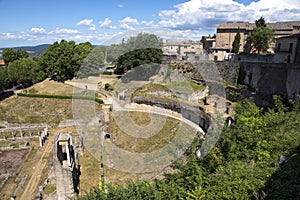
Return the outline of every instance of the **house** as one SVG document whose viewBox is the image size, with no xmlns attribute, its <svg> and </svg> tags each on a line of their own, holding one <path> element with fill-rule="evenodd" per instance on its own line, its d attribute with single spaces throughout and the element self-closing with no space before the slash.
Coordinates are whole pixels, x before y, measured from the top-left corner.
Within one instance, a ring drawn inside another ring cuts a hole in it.
<svg viewBox="0 0 300 200">
<path fill-rule="evenodd" d="M 164 60 L 186 60 L 190 57 L 196 57 L 199 55 L 203 54 L 204 52 L 202 43 L 199 41 L 192 41 L 188 40 L 190 41 L 184 41 L 180 42 L 176 41 L 165 41 L 167 42 L 163 44 L 163 50 Z"/>
<path fill-rule="evenodd" d="M 202 36 L 202 37 L 201 41 L 203 45 L 203 49 L 207 52 L 209 53 L 210 52 L 210 48 L 216 46 L 216 35 L 211 36 L 211 35 L 207 36 Z"/>
<path fill-rule="evenodd" d="M 3 61 L 5 60 L 0 60 L 0 67 L 5 66 L 6 66 L 5 62 Z"/>
<path fill-rule="evenodd" d="M 274 62 L 281 63 L 300 63 L 300 33 L 296 34 L 294 34 L 287 36 L 283 36 L 276 39 L 276 45 L 274 58 Z"/>
<path fill-rule="evenodd" d="M 232 44 L 238 31 L 240 32 L 241 39 L 240 42 L 240 47 L 239 52 L 248 52 L 250 46 L 247 42 L 247 37 L 251 34 L 252 30 L 256 27 L 255 23 L 243 22 L 224 22 L 217 27 L 216 40 L 215 46 L 213 46 L 209 49 L 214 53 L 214 60 L 222 60 L 226 54 L 231 52 L 232 48 Z M 300 21 L 296 21 L 292 22 L 285 22 L 267 23 L 267 27 L 275 30 L 275 38 L 279 38 L 293 34 L 300 33 Z M 270 48 L 270 52 L 274 52 L 275 47 L 275 43 L 272 43 Z"/>
</svg>

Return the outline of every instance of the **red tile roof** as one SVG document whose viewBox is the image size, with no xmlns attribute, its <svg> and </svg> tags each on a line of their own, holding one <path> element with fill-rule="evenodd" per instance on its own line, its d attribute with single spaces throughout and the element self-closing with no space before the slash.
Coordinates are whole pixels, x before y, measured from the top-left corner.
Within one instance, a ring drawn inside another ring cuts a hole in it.
<svg viewBox="0 0 300 200">
<path fill-rule="evenodd" d="M 0 60 L 0 66 L 4 66 L 5 64 L 4 60 Z"/>
</svg>

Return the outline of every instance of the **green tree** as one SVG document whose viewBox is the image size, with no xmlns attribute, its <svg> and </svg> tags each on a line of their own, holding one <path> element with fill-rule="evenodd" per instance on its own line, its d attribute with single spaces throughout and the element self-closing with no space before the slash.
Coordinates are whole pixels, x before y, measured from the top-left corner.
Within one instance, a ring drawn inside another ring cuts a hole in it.
<svg viewBox="0 0 300 200">
<path fill-rule="evenodd" d="M 146 49 L 137 49 L 130 52 L 128 52 L 122 55 L 117 59 L 116 64 L 116 68 L 115 73 L 120 74 L 124 73 L 129 70 L 135 67 L 151 63 L 161 63 L 162 59 L 162 50 L 160 49 L 154 49 L 148 48 Z"/>
<path fill-rule="evenodd" d="M 7 66 L 9 63 L 22 58 L 28 58 L 29 56 L 29 55 L 25 50 L 21 49 L 15 50 L 11 48 L 7 48 L 3 50 L 2 55 L 3 59 Z"/>
<path fill-rule="evenodd" d="M 256 27 L 266 27 L 265 19 L 262 17 L 259 18 L 259 19 L 255 21 Z"/>
<path fill-rule="evenodd" d="M 234 40 L 232 44 L 232 53 L 239 53 L 240 43 L 241 37 L 240 33 L 240 29 L 238 29 L 237 34 L 235 36 Z"/>
<path fill-rule="evenodd" d="M 163 44 L 162 39 L 161 39 L 154 34 L 143 33 L 139 33 L 137 36 L 131 37 L 125 41 L 125 39 L 123 39 L 121 44 L 114 44 L 108 47 L 107 52 L 107 61 L 110 62 L 116 61 L 120 56 L 128 52 L 134 51 L 134 50 L 151 48 L 152 49 L 161 49 Z"/>
<path fill-rule="evenodd" d="M 8 76 L 7 67 L 0 67 L 0 91 L 3 90 L 4 90 L 10 87 L 9 77 Z"/>
<path fill-rule="evenodd" d="M 250 53 L 256 52 L 259 54 L 267 52 L 267 51 L 269 48 L 270 43 L 274 41 L 274 30 L 267 28 L 263 18 L 262 17 L 258 20 L 256 20 L 256 26 L 250 34 L 248 38 L 247 37 L 247 41 L 250 45 Z"/>
<path fill-rule="evenodd" d="M 13 85 L 24 84 L 33 84 L 38 82 L 44 80 L 45 76 L 44 72 L 42 70 L 39 66 L 37 62 L 29 58 L 21 58 L 23 59 L 16 60 L 8 64 L 8 74 L 9 80 Z"/>
<path fill-rule="evenodd" d="M 95 47 L 86 57 L 81 64 L 80 70 L 78 71 L 77 76 L 79 78 L 85 77 L 91 75 L 97 75 L 101 74 L 104 70 L 104 58 L 105 54 L 102 48 L 98 47 Z"/>
<path fill-rule="evenodd" d="M 60 43 L 56 42 L 49 46 L 45 53 L 40 57 L 40 63 L 42 67 L 48 76 L 52 76 L 55 79 L 59 81 L 63 81 L 68 79 L 72 79 L 77 73 L 85 57 L 89 54 L 92 49 L 92 45 L 88 42 L 77 45 L 74 41 L 70 41 L 62 40 Z"/>
</svg>

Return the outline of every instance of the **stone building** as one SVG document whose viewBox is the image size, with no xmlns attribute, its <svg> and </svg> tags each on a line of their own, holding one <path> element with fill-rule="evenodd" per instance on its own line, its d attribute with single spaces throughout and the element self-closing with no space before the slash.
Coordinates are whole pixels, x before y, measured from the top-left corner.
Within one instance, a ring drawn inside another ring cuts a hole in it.
<svg viewBox="0 0 300 200">
<path fill-rule="evenodd" d="M 239 51 L 242 52 L 248 52 L 250 46 L 247 42 L 247 38 L 251 33 L 252 30 L 256 27 L 255 23 L 243 22 L 225 22 L 220 24 L 217 28 L 216 39 L 216 45 L 210 48 L 213 52 L 214 56 L 214 60 L 224 60 L 227 54 L 231 52 L 232 48 L 232 44 L 236 35 L 239 30 L 241 37 L 240 45 L 241 44 Z M 300 21 L 296 21 L 292 22 L 285 22 L 267 23 L 267 27 L 275 30 L 275 38 L 279 38 L 293 34 L 300 33 Z M 275 44 L 276 43 L 272 43 L 270 48 L 270 52 L 274 54 Z"/>
<path fill-rule="evenodd" d="M 288 36 L 284 36 L 277 39 L 276 42 L 276 46 L 274 58 L 274 62 L 281 63 L 300 63 L 300 33 L 296 34 L 293 34 Z"/>
<path fill-rule="evenodd" d="M 180 42 L 176 41 L 166 41 L 163 46 L 163 54 L 165 58 L 165 60 L 188 60 L 189 57 L 193 57 L 193 58 L 204 53 L 202 42 L 198 41 L 184 41 Z"/>
</svg>

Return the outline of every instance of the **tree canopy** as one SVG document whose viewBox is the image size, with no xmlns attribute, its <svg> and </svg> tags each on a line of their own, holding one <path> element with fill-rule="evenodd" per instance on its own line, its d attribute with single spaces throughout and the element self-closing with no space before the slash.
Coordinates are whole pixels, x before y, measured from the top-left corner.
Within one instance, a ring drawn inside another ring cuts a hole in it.
<svg viewBox="0 0 300 200">
<path fill-rule="evenodd" d="M 137 49 L 130 52 L 128 52 L 122 55 L 117 59 L 116 64 L 116 68 L 115 73 L 120 74 L 122 74 L 131 69 L 135 67 L 151 63 L 161 63 L 162 59 L 162 50 L 160 49 L 149 48 L 145 49 Z"/>
<path fill-rule="evenodd" d="M 85 43 L 77 44 L 73 41 L 69 41 L 62 40 L 60 43 L 56 42 L 49 46 L 45 53 L 40 57 L 40 63 L 47 75 L 52 77 L 57 80 L 62 81 L 73 78 L 77 73 L 84 59 L 90 53 L 93 48 L 90 42 Z"/>
<path fill-rule="evenodd" d="M 16 61 L 14 60 L 18 60 L 22 58 L 28 58 L 29 56 L 28 52 L 24 51 L 26 50 L 21 49 L 15 50 L 11 48 L 5 48 L 2 53 L 2 55 L 3 59 L 7 66 L 10 62 Z"/>
<path fill-rule="evenodd" d="M 41 69 L 37 62 L 29 58 L 21 58 L 23 59 L 16 60 L 12 62 L 10 62 L 7 69 L 8 77 L 9 80 L 12 85 L 24 84 L 28 84 L 28 85 L 36 83 L 40 81 L 44 80 L 45 76 L 44 72 Z"/>
<path fill-rule="evenodd" d="M 247 42 L 251 45 L 250 49 L 250 53 L 256 52 L 259 54 L 267 52 L 267 51 L 269 48 L 270 43 L 274 40 L 274 30 L 271 29 L 266 27 L 265 21 L 263 17 L 262 17 L 258 20 L 256 20 L 256 26 L 250 34 L 248 38 L 247 37 Z"/>
<path fill-rule="evenodd" d="M 140 33 L 136 36 L 134 36 L 130 37 L 126 42 L 124 38 L 121 44 L 114 44 L 108 47 L 107 52 L 107 60 L 108 62 L 112 62 L 116 60 L 122 55 L 128 52 L 140 49 L 145 49 L 149 48 L 156 49 L 161 49 L 163 44 L 161 39 L 154 34 L 142 33 Z"/>
</svg>

